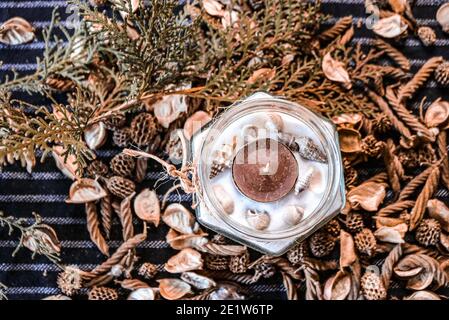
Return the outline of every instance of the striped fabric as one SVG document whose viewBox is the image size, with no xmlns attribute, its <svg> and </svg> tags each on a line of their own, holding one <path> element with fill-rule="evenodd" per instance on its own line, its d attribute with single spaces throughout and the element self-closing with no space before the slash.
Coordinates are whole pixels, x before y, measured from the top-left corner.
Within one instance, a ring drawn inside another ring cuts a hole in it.
<svg viewBox="0 0 449 320">
<path fill-rule="evenodd" d="M 85 215 L 83 206 L 65 204 L 64 200 L 71 183 L 57 169 L 54 162 L 50 159 L 42 164 L 38 164 L 32 174 L 28 174 L 21 168 L 14 165 L 7 168 L 0 175 L 0 210 L 18 217 L 30 218 L 33 211 L 42 215 L 45 222 L 53 226 L 59 235 L 63 248 L 61 256 L 62 262 L 69 265 L 73 264 L 83 269 L 91 269 L 105 259 L 89 239 L 85 224 Z M 46 259 L 39 256 L 31 261 L 31 254 L 25 249 L 20 250 L 14 258 L 11 255 L 18 243 L 16 233 L 9 237 L 5 229 L 0 229 L 0 281 L 8 286 L 6 293 L 10 299 L 39 299 L 49 295 L 61 293 L 56 286 L 58 268 Z M 9 1 L 1 0 L 0 5 L 0 23 L 14 16 L 20 16 L 31 22 L 37 30 L 38 38 L 32 43 L 11 47 L 0 44 L 0 58 L 4 63 L 0 68 L 0 77 L 13 68 L 20 72 L 29 73 L 35 69 L 35 57 L 41 54 L 43 47 L 40 31 L 49 25 L 49 21 L 53 7 L 60 7 L 61 16 L 66 16 L 66 2 L 58 0 L 40 1 L 27 1 L 21 0 Z M 449 37 L 441 32 L 434 18 L 437 9 L 445 0 L 416 0 L 414 10 L 415 15 L 419 24 L 436 27 L 438 39 L 435 46 L 431 48 L 424 48 L 416 38 L 410 37 L 401 44 L 412 61 L 413 70 L 419 68 L 431 56 L 442 55 L 449 59 Z M 169 248 L 164 240 L 167 229 L 164 225 L 157 229 L 151 228 L 146 241 L 140 245 L 137 251 L 142 261 L 155 263 L 163 273 L 163 263 L 176 252 Z M 350 14 L 354 16 L 354 24 L 360 20 L 365 21 L 364 0 L 322 0 L 325 12 L 335 15 L 327 22 L 328 26 L 340 17 Z M 285 299 L 285 293 L 280 276 L 247 287 L 254 299 Z M 156 189 L 159 195 L 174 183 L 155 165 L 150 167 L 143 186 Z M 410 105 L 417 111 L 421 99 L 426 96 L 429 100 L 423 105 L 427 106 L 436 97 L 441 95 L 449 97 L 436 82 L 430 80 L 425 89 L 419 93 L 415 102 Z M 367 46 L 371 44 L 373 35 L 371 31 L 363 28 L 357 31 L 353 42 Z M 113 250 L 120 245 L 121 231 L 116 220 L 114 226 L 110 245 Z M 98 152 L 99 158 L 108 161 L 118 151 L 110 146 Z M 174 193 L 168 198 L 170 202 L 182 202 L 189 206 L 192 197 Z M 447 190 L 438 190 L 437 197 L 447 201 L 449 197 Z M 372 174 L 380 169 L 374 165 L 363 174 Z M 393 284 L 393 294 L 401 294 L 398 284 Z M 83 289 L 76 298 L 85 298 L 87 292 Z M 136 231 L 142 230 L 141 224 L 136 220 Z M 34 99 L 36 103 L 42 103 L 40 99 Z M 300 287 L 304 291 L 304 283 Z M 381 266 L 381 260 L 376 263 Z"/>
</svg>

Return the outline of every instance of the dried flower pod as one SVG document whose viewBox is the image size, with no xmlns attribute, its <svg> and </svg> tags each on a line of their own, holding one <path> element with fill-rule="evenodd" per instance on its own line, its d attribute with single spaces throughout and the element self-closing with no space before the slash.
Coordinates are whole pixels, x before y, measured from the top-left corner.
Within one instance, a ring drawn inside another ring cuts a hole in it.
<svg viewBox="0 0 449 320">
<path fill-rule="evenodd" d="M 112 288 L 104 287 L 94 287 L 89 291 L 88 295 L 88 299 L 91 300 L 118 300 L 118 294 L 116 290 Z"/>
<path fill-rule="evenodd" d="M 340 149 L 344 154 L 348 154 L 348 155 L 352 154 L 359 153 L 362 151 L 362 137 L 359 131 L 351 128 L 339 128 L 338 131 L 340 147 Z"/>
<path fill-rule="evenodd" d="M 110 192 L 116 196 L 123 199 L 124 198 L 128 197 L 130 195 L 134 192 L 136 187 L 133 181 L 130 180 L 119 176 L 114 176 L 110 178 L 109 178 L 107 182 L 107 187 Z"/>
<path fill-rule="evenodd" d="M 265 230 L 269 226 L 271 219 L 269 214 L 265 211 L 252 210 L 248 210 L 246 213 L 246 219 L 249 225 L 255 229 L 258 230 Z"/>
<path fill-rule="evenodd" d="M 396 14 L 389 17 L 378 20 L 373 26 L 373 31 L 378 35 L 385 38 L 395 38 L 401 35 L 406 31 L 408 27 L 399 14 Z"/>
<path fill-rule="evenodd" d="M 99 122 L 90 126 L 84 130 L 84 140 L 89 148 L 92 150 L 96 150 L 103 146 L 106 141 L 107 137 L 107 132 L 103 122 Z"/>
<path fill-rule="evenodd" d="M 322 231 L 318 231 L 313 234 L 310 238 L 309 243 L 310 249 L 313 255 L 319 258 L 329 255 L 334 249 L 336 244 L 336 239 L 326 232 Z"/>
<path fill-rule="evenodd" d="M 405 234 L 408 230 L 408 226 L 406 223 L 402 223 L 391 227 L 385 226 L 378 228 L 374 233 L 375 236 L 379 241 L 398 244 L 406 242 L 404 240 Z"/>
<path fill-rule="evenodd" d="M 282 212 L 282 218 L 285 223 L 290 226 L 294 226 L 298 224 L 302 219 L 304 215 L 304 210 L 302 207 L 294 205 L 289 205 L 284 208 Z"/>
<path fill-rule="evenodd" d="M 416 229 L 415 233 L 415 237 L 418 242 L 419 243 L 424 246 L 433 246 L 439 243 L 440 239 L 441 229 L 441 225 L 437 220 L 433 219 L 423 219 L 420 223 Z"/>
<path fill-rule="evenodd" d="M 183 131 L 185 136 L 189 141 L 193 135 L 205 125 L 212 120 L 212 117 L 207 113 L 203 111 L 197 111 L 191 116 L 185 122 Z"/>
<path fill-rule="evenodd" d="M 356 127 L 361 123 L 363 119 L 363 115 L 359 113 L 343 113 L 338 115 L 331 118 L 332 122 L 339 127 L 355 128 Z"/>
<path fill-rule="evenodd" d="M 58 274 L 57 281 L 58 288 L 66 295 L 70 296 L 74 294 L 83 287 L 83 279 L 81 273 L 83 272 L 75 266 L 66 266 L 62 272 Z"/>
<path fill-rule="evenodd" d="M 343 230 L 341 230 L 340 235 L 340 260 L 339 258 L 340 268 L 342 269 L 347 267 L 351 267 L 357 260 L 357 255 L 355 251 L 355 246 L 353 237 L 348 233 Z"/>
<path fill-rule="evenodd" d="M 14 17 L 3 23 L 0 27 L 0 43 L 8 45 L 17 45 L 26 43 L 30 42 L 35 38 L 34 29 L 30 23 L 24 19 L 19 17 Z"/>
<path fill-rule="evenodd" d="M 339 270 L 336 274 L 330 277 L 326 282 L 324 286 L 323 295 L 324 300 L 345 300 L 348 296 L 350 292 L 351 288 L 351 278 L 349 273 L 343 272 Z"/>
<path fill-rule="evenodd" d="M 303 262 L 305 258 L 308 254 L 308 248 L 307 241 L 302 241 L 302 242 L 296 245 L 287 252 L 286 256 L 289 262 L 293 264 L 293 265 L 297 265 Z"/>
<path fill-rule="evenodd" d="M 148 263 L 143 263 L 140 267 L 138 271 L 138 274 L 143 277 L 147 279 L 153 279 L 157 273 L 158 272 L 157 267 L 156 265 L 146 262 Z"/>
<path fill-rule="evenodd" d="M 220 185 L 217 184 L 212 187 L 214 193 L 217 198 L 218 201 L 225 213 L 230 214 L 234 213 L 234 201 L 233 199 L 225 189 Z"/>
<path fill-rule="evenodd" d="M 127 299 L 128 300 L 142 300 L 146 301 L 151 300 L 155 300 L 155 294 L 153 289 L 151 288 L 139 288 L 139 289 L 132 291 L 129 295 Z"/>
<path fill-rule="evenodd" d="M 441 26 L 444 32 L 449 33 L 449 5 L 448 3 L 444 3 L 438 10 L 436 15 L 436 19 Z"/>
<path fill-rule="evenodd" d="M 165 265 L 165 270 L 171 273 L 181 273 L 187 271 L 197 270 L 202 269 L 203 265 L 203 260 L 200 253 L 192 248 L 187 248 L 182 250 L 177 254 L 169 259 Z"/>
<path fill-rule="evenodd" d="M 307 160 L 315 161 L 325 163 L 327 163 L 327 158 L 326 154 L 322 151 L 320 149 L 313 141 L 313 140 L 307 137 L 297 137 L 296 141 L 298 145 L 298 152 L 300 156 Z"/>
<path fill-rule="evenodd" d="M 110 167 L 112 171 L 115 175 L 125 177 L 131 177 L 135 169 L 136 163 L 133 157 L 123 153 L 119 153 L 113 157 L 110 163 Z"/>
<path fill-rule="evenodd" d="M 164 128 L 168 128 L 170 124 L 174 121 L 179 117 L 181 113 L 186 112 L 188 108 L 185 95 L 168 95 L 152 104 L 150 108 L 153 110 L 154 114 L 157 119 L 159 124 Z"/>
<path fill-rule="evenodd" d="M 230 271 L 238 274 L 247 272 L 249 265 L 250 255 L 249 257 L 249 252 L 245 252 L 245 253 L 239 256 L 234 256 L 230 257 L 228 266 Z"/>
<path fill-rule="evenodd" d="M 303 174 L 305 175 L 299 175 L 296 182 L 294 189 L 295 196 L 296 195 L 297 195 L 308 188 L 310 184 L 314 173 L 314 169 L 313 167 L 309 167 L 305 173 Z"/>
<path fill-rule="evenodd" d="M 437 38 L 436 35 L 435 31 L 430 27 L 426 26 L 420 26 L 417 32 L 418 36 L 423 44 L 426 46 L 430 46 L 434 45 Z"/>
<path fill-rule="evenodd" d="M 378 210 L 379 206 L 383 201 L 386 195 L 386 191 L 385 184 L 371 181 L 367 181 L 349 191 L 347 197 L 348 200 L 352 208 L 357 209 L 361 208 L 367 211 L 373 212 Z"/>
<path fill-rule="evenodd" d="M 83 178 L 76 181 L 71 185 L 69 193 L 69 198 L 65 200 L 68 203 L 82 204 L 96 201 L 108 195 L 107 194 L 98 181 L 93 179 L 87 178 Z"/>
<path fill-rule="evenodd" d="M 177 231 L 183 234 L 192 234 L 195 221 L 195 219 L 191 212 L 180 204 L 174 203 L 167 206 L 164 212 L 162 219 L 168 226 Z"/>
<path fill-rule="evenodd" d="M 345 224 L 347 228 L 351 233 L 355 234 L 359 232 L 365 227 L 362 214 L 355 212 L 351 212 L 346 215 Z"/>
<path fill-rule="evenodd" d="M 360 253 L 370 257 L 371 256 L 375 253 L 377 244 L 376 238 L 371 230 L 367 228 L 364 228 L 363 230 L 355 235 L 354 240 L 355 246 Z"/>
<path fill-rule="evenodd" d="M 107 118 L 103 121 L 104 127 L 109 130 L 114 131 L 125 126 L 126 122 L 126 116 L 120 113 L 117 113 Z"/>
<path fill-rule="evenodd" d="M 440 84 L 444 86 L 448 86 L 449 84 L 449 61 L 445 61 L 439 65 L 435 71 L 435 78 Z"/>
<path fill-rule="evenodd" d="M 41 254 L 57 254 L 61 251 L 61 246 L 56 233 L 53 228 L 45 224 L 40 224 L 32 228 L 25 231 L 23 235 L 22 242 L 23 246 L 29 249 L 34 253 Z"/>
<path fill-rule="evenodd" d="M 421 291 L 417 291 L 406 297 L 405 296 L 403 300 L 441 300 L 440 296 L 430 291 L 420 290 Z"/>
<path fill-rule="evenodd" d="M 112 138 L 114 144 L 119 147 L 126 147 L 130 144 L 131 138 L 131 129 L 126 127 L 124 128 L 119 128 L 114 130 Z"/>
<path fill-rule="evenodd" d="M 66 150 L 61 146 L 54 146 L 52 150 L 52 155 L 59 170 L 67 177 L 72 180 L 75 180 L 78 176 L 77 172 L 79 172 L 79 168 L 78 163 L 76 157 L 72 154 L 65 156 Z"/>
<path fill-rule="evenodd" d="M 352 86 L 350 78 L 345 66 L 342 62 L 336 60 L 332 57 L 330 52 L 323 57 L 322 65 L 322 69 L 325 75 L 329 80 L 337 82 L 344 84 L 346 88 L 350 89 Z"/>
<path fill-rule="evenodd" d="M 159 291 L 162 297 L 168 300 L 176 300 L 181 298 L 186 295 L 191 293 L 191 286 L 187 283 L 181 280 L 172 278 L 163 279 L 157 280 L 159 283 Z"/>
<path fill-rule="evenodd" d="M 180 279 L 188 283 L 192 286 L 197 289 L 202 290 L 208 289 L 216 286 L 216 282 L 212 279 L 208 277 L 201 275 L 198 274 L 194 272 L 182 272 Z"/>
<path fill-rule="evenodd" d="M 95 160 L 90 163 L 86 169 L 86 173 L 88 177 L 95 179 L 97 177 L 108 177 L 109 173 L 109 169 L 107 165 L 103 162 L 100 160 Z"/>
<path fill-rule="evenodd" d="M 255 84 L 260 82 L 263 83 L 267 81 L 271 80 L 275 77 L 276 73 L 276 70 L 271 68 L 261 68 L 259 69 L 254 71 L 252 75 L 247 79 L 247 83 L 250 84 Z"/>
<path fill-rule="evenodd" d="M 134 117 L 131 123 L 131 137 L 132 141 L 140 147 L 145 146 L 150 144 L 157 133 L 157 129 L 156 120 L 152 114 L 148 113 L 141 113 Z"/>
<path fill-rule="evenodd" d="M 147 222 L 152 223 L 157 227 L 160 221 L 160 206 L 158 197 L 155 191 L 146 188 L 140 192 L 138 196 L 134 199 L 134 210 L 137 216 L 142 220 Z"/>
<path fill-rule="evenodd" d="M 365 299 L 370 300 L 385 300 L 387 297 L 387 292 L 381 278 L 378 273 L 377 273 L 372 270 L 367 269 L 361 279 L 361 289 Z"/>
<path fill-rule="evenodd" d="M 385 134 L 389 132 L 392 128 L 392 123 L 390 119 L 387 115 L 383 114 L 377 114 L 373 120 L 372 121 L 372 125 L 375 132 L 375 133 L 380 134 Z"/>
<path fill-rule="evenodd" d="M 437 220 L 440 224 L 443 230 L 447 232 L 449 232 L 449 208 L 441 201 L 437 199 L 432 199 L 427 202 L 427 209 L 430 217 Z"/>
<path fill-rule="evenodd" d="M 338 219 L 333 219 L 327 223 L 323 228 L 323 232 L 324 231 L 330 234 L 331 236 L 336 237 L 340 236 L 341 227 L 339 222 Z"/>
</svg>

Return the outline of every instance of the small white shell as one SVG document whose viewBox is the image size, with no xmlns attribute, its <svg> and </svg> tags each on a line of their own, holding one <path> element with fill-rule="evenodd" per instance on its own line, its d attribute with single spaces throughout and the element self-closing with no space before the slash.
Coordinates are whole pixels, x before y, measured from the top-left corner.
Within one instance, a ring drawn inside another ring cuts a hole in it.
<svg viewBox="0 0 449 320">
<path fill-rule="evenodd" d="M 271 220 L 269 214 L 265 211 L 252 210 L 248 210 L 246 214 L 246 217 L 248 224 L 257 230 L 262 230 L 266 229 L 269 225 Z"/>
<path fill-rule="evenodd" d="M 187 271 L 196 270 L 202 269 L 203 265 L 203 261 L 200 253 L 193 249 L 189 248 L 185 248 L 175 255 L 170 258 L 164 266 L 165 270 L 171 273 L 179 273 Z"/>
<path fill-rule="evenodd" d="M 228 214 L 232 214 L 234 211 L 234 201 L 232 198 L 221 185 L 215 184 L 212 188 L 218 200 L 224 211 Z"/>
<path fill-rule="evenodd" d="M 181 205 L 177 203 L 173 203 L 166 208 L 162 217 L 162 221 L 175 230 L 181 233 L 185 234 L 189 234 L 193 233 L 193 228 L 195 221 L 195 219 L 191 212 Z"/>
<path fill-rule="evenodd" d="M 154 291 L 152 288 L 139 288 L 139 289 L 132 291 L 129 295 L 127 299 L 128 300 L 155 300 L 155 296 Z"/>
<path fill-rule="evenodd" d="M 273 131 L 277 131 L 278 132 L 282 131 L 284 127 L 284 123 L 282 117 L 279 115 L 274 113 L 270 113 L 269 115 L 268 113 L 268 119 L 265 123 L 265 127 L 269 132 Z"/>
<path fill-rule="evenodd" d="M 288 205 L 284 210 L 282 214 L 282 218 L 284 222 L 288 225 L 293 226 L 298 224 L 302 219 L 304 215 L 304 210 L 302 207 L 294 205 Z"/>
<path fill-rule="evenodd" d="M 197 289 L 202 290 L 211 288 L 216 286 L 216 282 L 210 278 L 205 276 L 200 275 L 194 272 L 183 272 L 180 278 L 187 283 L 188 283 Z"/>
<path fill-rule="evenodd" d="M 444 32 L 449 33 L 449 3 L 445 3 L 439 8 L 436 15 L 436 19 L 441 26 Z"/>
<path fill-rule="evenodd" d="M 309 187 L 314 171 L 313 167 L 309 167 L 305 173 L 304 175 L 299 174 L 297 181 L 295 185 L 295 195 L 297 195 Z"/>
<path fill-rule="evenodd" d="M 107 135 L 107 131 L 102 121 L 94 124 L 87 128 L 84 132 L 84 139 L 88 147 L 93 150 L 96 150 L 102 146 L 106 141 Z"/>
</svg>

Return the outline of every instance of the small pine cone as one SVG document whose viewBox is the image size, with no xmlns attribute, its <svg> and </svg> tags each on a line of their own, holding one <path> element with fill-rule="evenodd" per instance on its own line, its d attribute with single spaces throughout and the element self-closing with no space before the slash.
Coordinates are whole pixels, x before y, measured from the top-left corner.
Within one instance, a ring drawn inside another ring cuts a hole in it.
<svg viewBox="0 0 449 320">
<path fill-rule="evenodd" d="M 149 113 L 141 113 L 134 118 L 131 123 L 131 137 L 132 141 L 140 147 L 148 145 L 151 143 L 157 132 L 156 119 Z"/>
<path fill-rule="evenodd" d="M 424 246 L 431 246 L 435 245 L 439 242 L 441 233 L 441 225 L 437 220 L 433 219 L 424 219 L 418 226 L 416 230 L 415 237 L 418 242 L 419 243 Z"/>
<path fill-rule="evenodd" d="M 336 244 L 336 239 L 333 237 L 328 233 L 320 230 L 320 231 L 314 233 L 311 237 L 309 242 L 310 248 L 311 251 L 313 255 L 319 258 L 322 257 L 329 255 L 334 249 Z"/>
<path fill-rule="evenodd" d="M 303 262 L 305 258 L 306 256 L 307 258 L 307 241 L 302 241 L 302 242 L 298 244 L 291 249 L 287 252 L 286 256 L 290 263 L 294 264 L 292 265 L 297 265 Z"/>
<path fill-rule="evenodd" d="M 366 228 L 364 228 L 361 232 L 357 233 L 354 238 L 354 242 L 357 249 L 360 253 L 365 255 L 367 256 L 371 256 L 375 253 L 377 244 L 376 239 L 373 233 L 370 229 Z"/>
<path fill-rule="evenodd" d="M 132 194 L 135 190 L 136 187 L 133 181 L 130 180 L 119 176 L 114 176 L 110 178 L 109 178 L 107 183 L 107 187 L 110 192 L 114 195 L 121 198 L 125 198 Z"/>
<path fill-rule="evenodd" d="M 110 163 L 110 167 L 113 173 L 116 175 L 124 177 L 129 177 L 133 175 L 136 166 L 136 162 L 133 157 L 123 153 L 120 153 L 113 157 Z"/>
<path fill-rule="evenodd" d="M 255 278 L 259 279 L 260 277 L 265 279 L 273 277 L 276 273 L 276 270 L 273 264 L 272 263 L 260 262 L 261 263 L 257 263 L 253 268 L 255 272 Z"/>
<path fill-rule="evenodd" d="M 220 173 L 223 172 L 226 167 L 224 164 L 216 162 L 215 162 L 213 163 L 212 164 L 211 169 L 209 177 L 211 179 L 215 177 Z"/>
<path fill-rule="evenodd" d="M 430 46 L 434 45 L 437 38 L 436 35 L 435 31 L 431 28 L 426 26 L 423 26 L 418 29 L 418 36 L 424 45 L 425 46 Z"/>
<path fill-rule="evenodd" d="M 348 189 L 350 188 L 348 187 L 354 186 L 358 178 L 358 173 L 356 169 L 350 166 L 345 166 L 344 171 L 345 184 Z"/>
<path fill-rule="evenodd" d="M 205 264 L 207 269 L 220 271 L 227 270 L 229 265 L 229 257 L 227 256 L 222 256 L 209 254 L 205 254 Z"/>
<path fill-rule="evenodd" d="M 435 71 L 435 78 L 441 85 L 445 86 L 449 85 L 449 61 L 444 61 Z"/>
<path fill-rule="evenodd" d="M 333 219 L 324 226 L 323 231 L 324 231 L 328 233 L 333 237 L 339 237 L 340 235 L 341 228 L 339 223 L 337 219 Z"/>
<path fill-rule="evenodd" d="M 94 287 L 89 291 L 88 295 L 88 299 L 91 300 L 117 300 L 118 298 L 118 294 L 116 290 L 112 288 L 104 287 Z"/>
<path fill-rule="evenodd" d="M 86 173 L 88 177 L 94 178 L 98 176 L 99 177 L 108 177 L 109 175 L 109 169 L 107 165 L 100 160 L 95 160 L 90 163 L 86 169 Z"/>
<path fill-rule="evenodd" d="M 125 115 L 121 114 L 116 114 L 104 120 L 103 122 L 107 130 L 115 131 L 117 129 L 121 128 L 125 125 L 126 121 L 126 119 Z"/>
<path fill-rule="evenodd" d="M 378 158 L 382 153 L 383 149 L 383 143 L 377 140 L 374 136 L 370 135 L 367 135 L 362 141 L 362 146 L 361 144 L 362 151 L 364 154 L 370 157 Z"/>
<path fill-rule="evenodd" d="M 228 242 L 226 237 L 220 234 L 216 234 L 212 237 L 211 241 L 212 243 L 217 244 L 224 245 Z"/>
<path fill-rule="evenodd" d="M 123 147 L 122 148 L 126 147 L 130 144 L 131 140 L 131 132 L 130 128 L 124 127 L 126 128 L 120 128 L 115 130 L 113 133 L 112 139 L 114 144 L 119 147 Z"/>
<path fill-rule="evenodd" d="M 384 114 L 378 114 L 373 120 L 373 122 L 372 122 L 375 133 L 380 134 L 384 134 L 389 132 L 392 128 L 392 124 L 390 119 Z"/>
<path fill-rule="evenodd" d="M 138 271 L 138 274 L 143 277 L 147 279 L 151 279 L 154 278 L 158 271 L 156 265 L 155 265 L 151 263 L 143 263 L 140 267 Z"/>
<path fill-rule="evenodd" d="M 362 215 L 359 213 L 353 212 L 351 212 L 346 215 L 345 223 L 346 227 L 350 233 L 356 234 L 360 232 L 361 232 L 364 227 L 364 223 Z"/>
<path fill-rule="evenodd" d="M 245 253 L 239 256 L 231 256 L 229 262 L 229 270 L 234 273 L 246 273 L 248 269 L 250 257 L 248 252 Z"/>
<path fill-rule="evenodd" d="M 387 297 L 387 292 L 381 278 L 377 273 L 372 270 L 367 269 L 361 279 L 361 290 L 364 297 L 368 300 L 385 300 Z"/>
</svg>

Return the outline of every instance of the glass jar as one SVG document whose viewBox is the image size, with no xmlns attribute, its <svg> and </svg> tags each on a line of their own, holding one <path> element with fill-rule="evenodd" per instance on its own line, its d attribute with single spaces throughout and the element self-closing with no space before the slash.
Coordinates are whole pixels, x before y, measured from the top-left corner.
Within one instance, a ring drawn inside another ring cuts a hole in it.
<svg viewBox="0 0 449 320">
<path fill-rule="evenodd" d="M 298 104 L 263 93 L 257 93 L 252 96 L 231 106 L 208 125 L 192 137 L 191 146 L 192 162 L 195 167 L 200 191 L 195 195 L 198 205 L 196 210 L 197 219 L 202 225 L 256 250 L 271 255 L 281 255 L 298 242 L 302 241 L 338 214 L 345 204 L 345 195 L 342 162 L 336 129 L 330 121 Z M 305 190 L 297 194 L 293 188 L 284 198 L 271 202 L 262 202 L 251 199 L 240 191 L 232 172 L 234 159 L 239 150 L 248 144 L 248 131 L 254 127 L 266 127 L 267 135 L 283 144 L 286 142 L 280 138 L 285 134 L 296 139 L 306 136 L 312 140 L 315 146 L 325 154 L 327 160 L 325 164 L 305 159 L 292 149 L 299 169 L 296 184 L 309 171 L 314 173 Z M 294 224 L 285 222 L 287 213 L 292 207 L 302 209 L 300 221 Z M 249 210 L 258 214 L 255 221 L 260 222 L 269 221 L 269 227 L 257 228 L 248 219 Z M 273 117 L 281 120 L 281 130 L 275 127 L 273 135 Z M 221 156 L 219 164 L 217 168 L 217 155 Z"/>
</svg>

